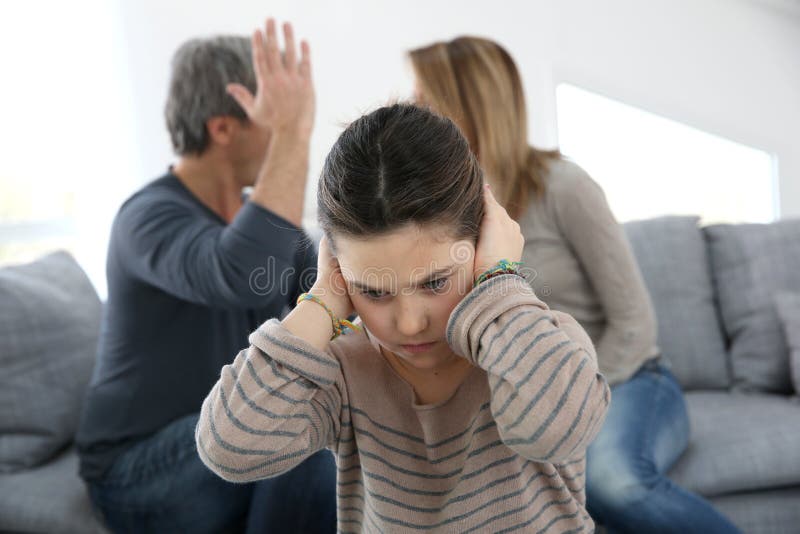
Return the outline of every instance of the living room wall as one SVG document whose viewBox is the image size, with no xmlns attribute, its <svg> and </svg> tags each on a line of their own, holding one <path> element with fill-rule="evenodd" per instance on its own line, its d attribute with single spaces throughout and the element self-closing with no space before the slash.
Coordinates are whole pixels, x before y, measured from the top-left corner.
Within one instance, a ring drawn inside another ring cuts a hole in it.
<svg viewBox="0 0 800 534">
<path fill-rule="evenodd" d="M 800 216 L 800 103 L 800 6 L 776 0 L 649 0 L 609 0 L 601 3 L 584 0 L 507 2 L 488 9 L 485 2 L 469 0 L 457 4 L 415 0 L 399 3 L 352 0 L 340 2 L 240 0 L 236 2 L 144 1 L 119 3 L 136 126 L 137 147 L 142 183 L 162 172 L 172 157 L 162 118 L 170 55 L 179 43 L 190 36 L 227 32 L 248 33 L 269 14 L 294 23 L 297 33 L 311 41 L 318 100 L 317 126 L 312 146 L 311 174 L 316 177 L 325 154 L 344 123 L 393 96 L 403 98 L 411 95 L 411 77 L 403 55 L 407 48 L 464 33 L 491 36 L 507 46 L 520 64 L 528 95 L 532 142 L 542 146 L 556 145 L 555 86 L 563 81 L 735 141 L 772 153 L 777 157 L 781 217 Z M 313 184 L 307 195 L 307 221 L 314 223 Z"/>
</svg>

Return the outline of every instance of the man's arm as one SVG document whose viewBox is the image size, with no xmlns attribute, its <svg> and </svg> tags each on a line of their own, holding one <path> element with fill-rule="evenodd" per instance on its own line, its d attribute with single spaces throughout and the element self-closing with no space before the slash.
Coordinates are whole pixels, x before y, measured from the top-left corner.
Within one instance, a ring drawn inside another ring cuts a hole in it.
<svg viewBox="0 0 800 534">
<path fill-rule="evenodd" d="M 114 225 L 112 243 L 116 260 L 120 267 L 136 278 L 184 300 L 216 308 L 249 308 L 288 304 L 291 296 L 288 289 L 297 286 L 298 255 L 305 254 L 306 238 L 304 232 L 287 221 L 252 202 L 246 202 L 230 225 L 224 226 L 210 219 L 197 216 L 196 212 L 175 201 L 153 198 L 150 192 L 133 197 L 121 210 Z"/>
<path fill-rule="evenodd" d="M 250 200 L 291 222 L 298 227 L 302 225 L 304 199 L 308 170 L 309 146 L 309 136 L 303 133 L 288 131 L 279 131 L 272 135 L 266 158 L 250 196 Z"/>
<path fill-rule="evenodd" d="M 169 293 L 189 301 L 217 307 L 263 307 L 276 299 L 286 302 L 291 295 L 285 284 L 287 269 L 297 269 L 296 255 L 304 245 L 305 235 L 300 229 L 308 164 L 309 141 L 313 126 L 314 100 L 309 48 L 306 42 L 301 44 L 302 55 L 298 63 L 291 24 L 284 25 L 285 59 L 281 60 L 274 20 L 267 21 L 266 41 L 259 30 L 253 34 L 253 64 L 257 81 L 257 95 L 253 95 L 242 85 L 232 84 L 226 89 L 243 108 L 254 125 L 271 133 L 270 144 L 249 202 L 245 203 L 230 225 L 224 227 L 207 220 L 201 220 L 179 203 L 144 197 L 132 200 L 121 212 L 115 225 L 117 253 L 123 266 L 139 278 Z M 296 281 L 291 278 L 289 287 L 297 287 Z"/>
</svg>

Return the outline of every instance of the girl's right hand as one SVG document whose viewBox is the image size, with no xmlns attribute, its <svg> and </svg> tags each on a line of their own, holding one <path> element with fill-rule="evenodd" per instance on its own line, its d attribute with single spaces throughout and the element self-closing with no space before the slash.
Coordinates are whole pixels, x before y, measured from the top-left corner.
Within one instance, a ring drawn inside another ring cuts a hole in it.
<svg viewBox="0 0 800 534">
<path fill-rule="evenodd" d="M 482 273 L 496 265 L 499 260 L 503 259 L 513 262 L 518 262 L 521 258 L 525 241 L 519 225 L 496 200 L 488 185 L 484 185 L 484 205 L 485 209 L 475 253 L 474 274 L 476 278 Z"/>
<path fill-rule="evenodd" d="M 332 254 L 327 236 L 323 236 L 319 244 L 318 259 L 318 268 L 317 279 L 309 292 L 321 299 L 339 319 L 344 319 L 354 314 L 355 310 L 349 297 L 349 293 L 337 259 Z"/>
</svg>

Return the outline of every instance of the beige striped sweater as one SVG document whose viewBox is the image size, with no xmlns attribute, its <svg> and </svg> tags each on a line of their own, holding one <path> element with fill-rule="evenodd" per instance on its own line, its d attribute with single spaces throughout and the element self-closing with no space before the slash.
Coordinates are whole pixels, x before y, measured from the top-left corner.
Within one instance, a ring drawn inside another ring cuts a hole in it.
<svg viewBox="0 0 800 534">
<path fill-rule="evenodd" d="M 586 448 L 602 426 L 610 400 L 610 390 L 597 365 L 595 351 L 587 335 L 570 316 L 548 309 L 520 276 L 502 275 L 484 282 L 466 296 L 452 312 L 445 334 L 453 350 L 476 365 L 452 397 L 437 405 L 416 405 L 412 387 L 398 376 L 362 332 L 341 336 L 321 352 L 286 330 L 276 318 L 268 321 L 249 337 L 251 345 L 222 370 L 220 379 L 204 401 L 196 433 L 199 455 L 207 466 L 226 480 L 244 482 L 279 475 L 327 446 L 336 456 L 338 525 L 339 532 L 553 532 L 592 532 L 595 526 L 585 510 L 584 472 Z"/>
</svg>

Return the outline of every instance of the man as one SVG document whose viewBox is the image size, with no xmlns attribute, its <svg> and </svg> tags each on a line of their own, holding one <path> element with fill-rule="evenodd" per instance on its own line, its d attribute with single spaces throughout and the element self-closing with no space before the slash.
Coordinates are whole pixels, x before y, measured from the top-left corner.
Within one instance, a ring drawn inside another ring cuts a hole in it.
<svg viewBox="0 0 800 534">
<path fill-rule="evenodd" d="M 308 45 L 304 42 L 298 59 L 291 26 L 284 24 L 285 54 L 281 61 L 274 20 L 267 21 L 266 40 L 259 30 L 250 42 L 238 36 L 187 41 L 175 54 L 165 115 L 178 162 L 167 174 L 144 187 L 123 204 L 113 224 L 107 262 L 108 294 L 97 361 L 77 437 L 82 477 L 87 481 L 92 501 L 114 531 L 149 532 L 220 532 L 243 526 L 254 485 L 235 485 L 218 478 L 201 463 L 196 451 L 194 432 L 203 399 L 219 377 L 220 371 L 247 343 L 248 334 L 269 318 L 278 316 L 315 280 L 316 252 L 300 227 L 315 106 Z M 272 502 L 257 505 L 295 514 L 302 523 L 274 525 L 273 531 L 332 531 L 335 527 L 335 470 L 330 453 L 323 451 L 295 470 L 278 478 L 257 483 L 278 487 L 303 487 L 310 492 L 303 503 L 271 490 Z M 244 186 L 254 187 L 248 200 L 241 198 Z"/>
</svg>

